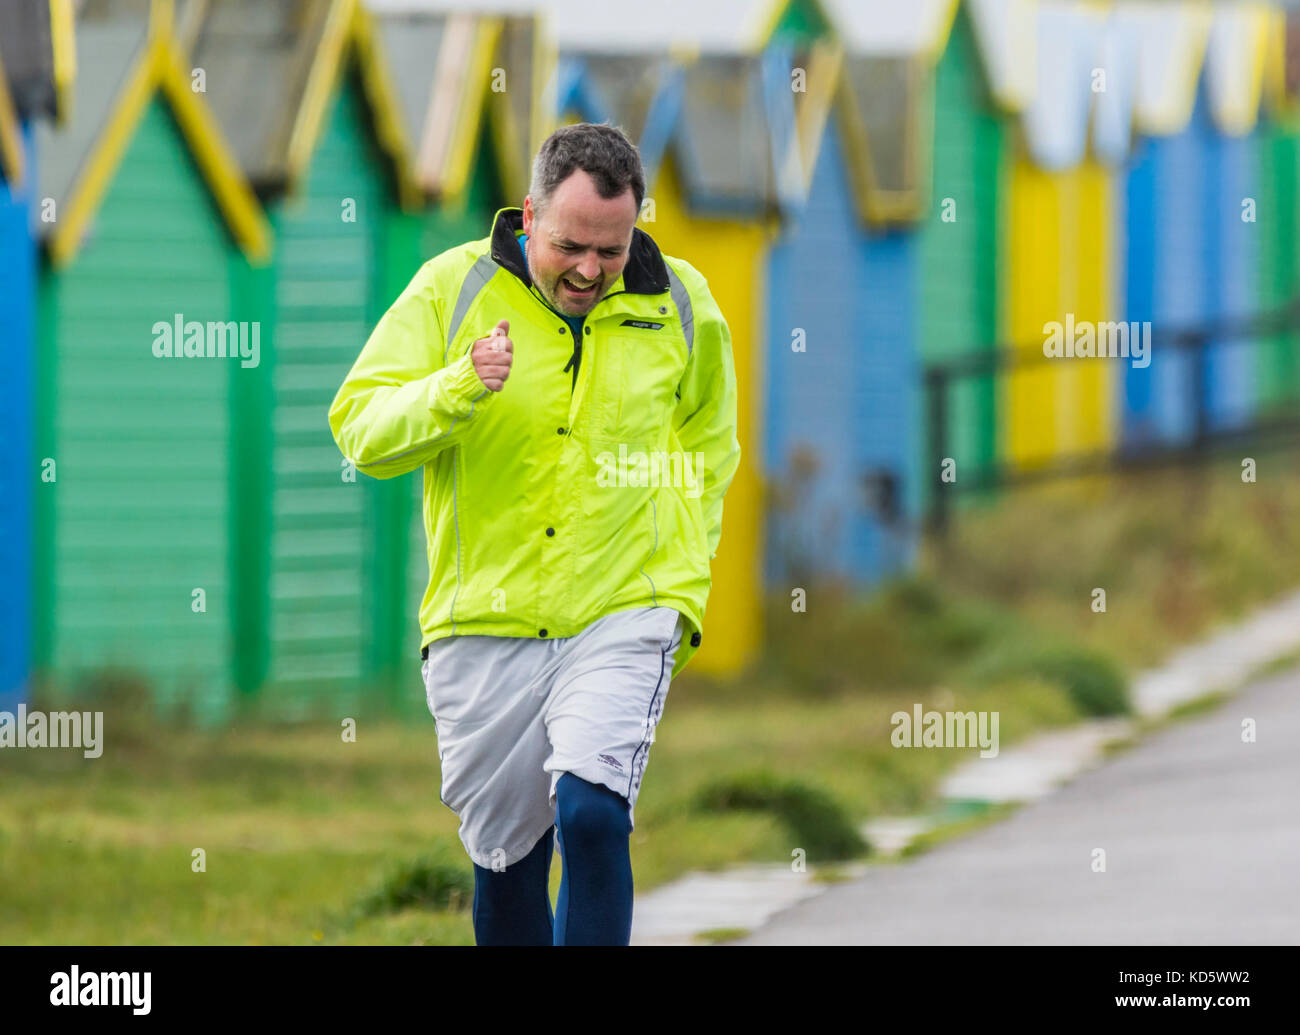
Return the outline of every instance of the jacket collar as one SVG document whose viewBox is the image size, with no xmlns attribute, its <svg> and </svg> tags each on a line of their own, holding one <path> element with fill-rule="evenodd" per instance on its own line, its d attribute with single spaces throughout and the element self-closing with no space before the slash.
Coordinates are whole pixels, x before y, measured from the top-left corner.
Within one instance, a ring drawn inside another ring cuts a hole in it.
<svg viewBox="0 0 1300 1035">
<path fill-rule="evenodd" d="M 657 295 L 669 291 L 668 271 L 659 248 L 650 236 L 638 227 L 634 227 L 629 258 L 621 276 L 624 291 L 637 294 Z M 532 287 L 532 282 L 516 236 L 523 230 L 523 210 L 519 208 L 503 208 L 496 213 L 491 236 L 491 256 L 495 262 L 515 275 L 528 287 Z"/>
</svg>

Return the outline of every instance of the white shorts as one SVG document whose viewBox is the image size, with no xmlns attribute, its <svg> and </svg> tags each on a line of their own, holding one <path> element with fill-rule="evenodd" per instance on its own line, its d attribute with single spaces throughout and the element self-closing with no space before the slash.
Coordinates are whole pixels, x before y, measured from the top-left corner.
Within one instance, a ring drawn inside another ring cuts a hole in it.
<svg viewBox="0 0 1300 1035">
<path fill-rule="evenodd" d="M 460 817 L 459 835 L 472 861 L 485 868 L 500 870 L 523 858 L 555 822 L 556 783 L 565 771 L 613 790 L 627 799 L 630 822 L 668 687 L 683 628 L 679 612 L 669 607 L 643 607 L 606 615 L 572 637 L 549 640 L 464 634 L 431 642 L 422 668 L 429 708 L 434 718 L 441 766 L 441 801 Z"/>
</svg>

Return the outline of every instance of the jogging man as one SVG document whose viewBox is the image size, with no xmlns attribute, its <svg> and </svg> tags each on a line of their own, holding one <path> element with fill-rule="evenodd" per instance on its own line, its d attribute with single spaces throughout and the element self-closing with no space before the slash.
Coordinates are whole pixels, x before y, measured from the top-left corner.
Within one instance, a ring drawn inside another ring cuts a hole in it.
<svg viewBox="0 0 1300 1035">
<path fill-rule="evenodd" d="M 441 800 L 460 817 L 459 835 L 475 867 L 473 920 L 477 944 L 629 944 L 634 894 L 628 844 L 634 809 L 667 688 L 700 646 L 712 559 L 719 545 L 724 495 L 739 463 L 734 367 L 728 327 L 701 274 L 685 261 L 664 254 L 636 223 L 646 189 L 639 154 L 620 129 L 581 123 L 555 131 L 537 153 L 525 207 L 498 210 L 489 237 L 450 249 L 425 263 L 376 327 L 332 403 L 328 419 L 340 449 L 364 474 L 388 479 L 423 467 L 430 582 L 420 610 L 427 703 L 434 718 L 442 771 Z M 564 865 L 554 913 L 548 886 L 553 834 Z"/>
</svg>

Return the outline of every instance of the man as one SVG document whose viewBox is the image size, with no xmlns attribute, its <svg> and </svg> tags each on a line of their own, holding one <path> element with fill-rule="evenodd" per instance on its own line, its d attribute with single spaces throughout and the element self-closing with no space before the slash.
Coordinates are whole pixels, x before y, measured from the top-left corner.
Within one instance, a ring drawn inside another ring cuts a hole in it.
<svg viewBox="0 0 1300 1035">
<path fill-rule="evenodd" d="M 628 842 L 638 793 L 668 685 L 700 646 L 711 568 L 720 538 L 723 498 L 738 464 L 735 375 L 728 328 L 701 275 L 685 261 L 665 255 L 636 223 L 646 188 L 638 152 L 619 129 L 582 123 L 557 130 L 538 151 L 525 207 L 498 210 L 489 237 L 450 249 L 426 263 L 377 326 L 331 405 L 329 420 L 339 448 L 363 473 L 386 479 L 422 467 L 431 580 L 420 611 L 427 702 L 435 722 L 442 772 L 441 800 L 461 818 L 460 837 L 475 866 L 473 919 L 477 944 L 629 944 L 633 889 Z M 564 863 L 554 913 L 548 886 L 553 832 Z"/>
</svg>

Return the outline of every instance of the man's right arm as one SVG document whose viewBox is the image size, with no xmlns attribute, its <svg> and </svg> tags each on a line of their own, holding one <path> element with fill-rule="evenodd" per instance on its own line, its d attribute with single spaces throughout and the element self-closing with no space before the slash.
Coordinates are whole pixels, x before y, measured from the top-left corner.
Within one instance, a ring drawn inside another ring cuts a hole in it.
<svg viewBox="0 0 1300 1035">
<path fill-rule="evenodd" d="M 385 480 L 419 468 L 444 449 L 457 443 L 472 424 L 472 418 L 497 394 L 486 387 L 475 370 L 472 350 L 444 365 L 445 334 L 434 295 L 432 271 L 424 267 L 379 321 L 330 406 L 329 421 L 338 448 L 362 473 Z"/>
</svg>

